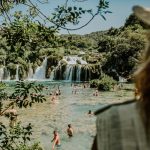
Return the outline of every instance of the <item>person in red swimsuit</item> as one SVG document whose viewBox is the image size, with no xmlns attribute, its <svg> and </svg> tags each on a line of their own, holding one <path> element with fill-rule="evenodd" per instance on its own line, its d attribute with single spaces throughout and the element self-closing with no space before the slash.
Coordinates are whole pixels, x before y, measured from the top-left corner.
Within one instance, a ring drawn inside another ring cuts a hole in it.
<svg viewBox="0 0 150 150">
<path fill-rule="evenodd" d="M 61 146 L 60 145 L 60 138 L 58 133 L 55 129 L 53 133 L 54 135 L 54 136 L 51 142 L 54 142 L 52 148 L 52 150 L 54 150 L 56 144 L 57 147 Z"/>
</svg>

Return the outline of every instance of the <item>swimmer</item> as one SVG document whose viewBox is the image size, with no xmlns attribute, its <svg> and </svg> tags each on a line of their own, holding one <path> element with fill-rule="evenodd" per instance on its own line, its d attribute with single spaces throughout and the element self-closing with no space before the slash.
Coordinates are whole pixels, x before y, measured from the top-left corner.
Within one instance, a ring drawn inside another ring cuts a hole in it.
<svg viewBox="0 0 150 150">
<path fill-rule="evenodd" d="M 98 96 L 99 94 L 98 95 L 98 90 L 96 90 L 93 94 L 93 96 Z"/>
<path fill-rule="evenodd" d="M 7 110 L 5 113 L 5 115 L 9 117 L 10 119 L 10 121 L 9 126 L 13 128 L 14 127 L 16 126 L 17 118 L 18 114 L 17 116 L 17 110 L 13 108 L 15 107 L 13 106 L 12 105 L 12 109 Z"/>
<path fill-rule="evenodd" d="M 59 90 L 56 90 L 55 93 L 56 96 L 60 95 L 59 94 Z"/>
<path fill-rule="evenodd" d="M 61 95 L 61 92 L 59 88 L 59 95 Z"/>
<path fill-rule="evenodd" d="M 72 94 L 77 94 L 77 86 L 75 84 L 72 91 Z"/>
<path fill-rule="evenodd" d="M 93 113 L 90 109 L 88 112 L 89 117 L 90 116 L 94 114 Z"/>
<path fill-rule="evenodd" d="M 53 133 L 54 136 L 52 140 L 50 141 L 53 142 L 52 149 L 53 150 L 54 150 L 56 144 L 57 147 L 61 146 L 60 145 L 60 138 L 58 133 L 55 129 Z"/>
<path fill-rule="evenodd" d="M 71 125 L 72 124 L 68 124 L 67 133 L 69 137 L 72 137 L 73 135 L 73 129 Z"/>
<path fill-rule="evenodd" d="M 55 102 L 56 98 L 56 94 L 54 93 L 51 98 L 51 101 L 54 102 Z"/>
</svg>

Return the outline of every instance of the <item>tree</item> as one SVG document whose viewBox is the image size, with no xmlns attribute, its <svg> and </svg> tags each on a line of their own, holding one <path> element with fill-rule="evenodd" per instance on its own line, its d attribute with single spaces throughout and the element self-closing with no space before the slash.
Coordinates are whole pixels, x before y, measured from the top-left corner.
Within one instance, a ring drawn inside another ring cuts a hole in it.
<svg viewBox="0 0 150 150">
<path fill-rule="evenodd" d="M 14 93 L 13 93 L 10 95 L 6 94 L 4 91 L 5 87 L 6 87 L 4 83 L 0 83 L 0 117 L 2 117 L 8 109 L 15 105 L 15 106 L 20 108 L 25 107 L 23 108 L 31 107 L 35 103 L 42 103 L 46 100 L 44 96 L 41 92 L 42 92 L 43 86 L 41 85 L 37 85 L 32 82 L 27 83 L 23 82 L 17 82 Z M 15 127 L 7 129 L 5 125 L 1 122 L 0 123 L 0 144 L 0 148 L 3 150 L 18 150 L 24 147 L 25 150 L 29 147 L 27 142 L 30 141 L 30 137 L 32 134 L 32 125 L 29 123 L 26 127 L 22 127 L 20 123 L 18 123 Z M 4 107 L 3 105 L 3 101 L 8 99 L 12 99 L 11 100 L 8 105 Z"/>
<path fill-rule="evenodd" d="M 133 26 L 137 24 L 143 27 L 144 28 L 149 28 L 149 26 L 140 20 L 139 21 L 139 17 L 138 19 L 134 14 L 131 14 L 126 20 L 124 27 Z"/>
<path fill-rule="evenodd" d="M 42 5 L 42 2 L 38 0 L 34 1 L 28 0 L 16 0 L 12 1 L 8 0 L 0 0 L 0 13 L 4 20 L 2 23 L 0 33 L 7 46 L 2 49 L 6 51 L 0 54 L 4 56 L 6 53 L 6 58 L 5 60 L 14 72 L 14 65 L 19 64 L 24 65 L 26 69 L 25 62 L 32 57 L 31 61 L 33 62 L 37 61 L 36 58 L 40 59 L 39 52 L 41 48 L 47 48 L 56 47 L 64 42 L 57 36 L 57 34 L 60 28 L 64 29 L 68 31 L 81 29 L 91 22 L 95 17 L 95 16 L 100 15 L 104 19 L 106 19 L 104 15 L 111 12 L 108 10 L 109 2 L 105 0 L 100 0 L 95 13 L 93 10 L 84 10 L 83 8 L 74 6 L 72 7 L 68 6 L 68 0 L 67 0 L 63 6 L 58 6 L 53 13 L 49 16 L 43 13 L 38 7 L 37 3 Z M 20 108 L 25 107 L 32 107 L 32 104 L 37 103 L 35 102 L 41 103 L 45 100 L 44 96 L 40 93 L 43 87 L 40 85 L 36 85 L 32 83 L 18 82 L 15 88 L 15 92 L 11 95 L 6 95 L 2 89 L 0 92 L 0 110 L 0 117 L 4 114 L 6 110 L 10 108 L 13 104 Z M 26 149 L 26 141 L 30 140 L 29 136 L 32 132 L 31 131 L 32 128 L 30 124 L 26 127 L 21 127 L 19 125 L 8 132 L 5 125 L 1 121 L 0 126 L 1 133 L 0 131 L 1 140 L 0 147 L 4 150 L 16 150 L 22 148 Z M 71 28 L 66 27 L 67 23 L 70 23 L 74 25 L 78 24 L 80 19 L 85 13 L 90 14 L 91 18 L 87 23 L 77 28 Z M 10 15 L 14 6 L 21 4 L 28 8 L 28 10 L 24 16 L 21 11 L 16 11 L 12 18 Z M 6 97 L 6 99 L 11 99 L 11 102 L 4 109 L 3 105 L 3 101 Z M 42 18 L 42 22 L 37 21 L 37 18 Z M 46 21 L 50 23 L 47 27 Z"/>
</svg>

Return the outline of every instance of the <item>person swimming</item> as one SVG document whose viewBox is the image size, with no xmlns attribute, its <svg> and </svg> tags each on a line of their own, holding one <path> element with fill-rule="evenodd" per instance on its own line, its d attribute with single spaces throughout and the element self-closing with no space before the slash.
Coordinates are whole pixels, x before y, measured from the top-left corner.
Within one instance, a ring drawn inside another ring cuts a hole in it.
<svg viewBox="0 0 150 150">
<path fill-rule="evenodd" d="M 94 90 L 96 91 L 93 93 L 93 96 L 98 96 L 99 94 L 98 95 L 98 90 Z"/>
<path fill-rule="evenodd" d="M 52 140 L 50 141 L 53 142 L 52 149 L 53 150 L 54 150 L 55 146 L 60 147 L 60 138 L 58 133 L 55 129 L 53 133 L 53 135 L 54 135 Z"/>
<path fill-rule="evenodd" d="M 73 135 L 73 129 L 71 125 L 72 124 L 68 124 L 67 133 L 69 137 L 72 137 Z"/>
</svg>

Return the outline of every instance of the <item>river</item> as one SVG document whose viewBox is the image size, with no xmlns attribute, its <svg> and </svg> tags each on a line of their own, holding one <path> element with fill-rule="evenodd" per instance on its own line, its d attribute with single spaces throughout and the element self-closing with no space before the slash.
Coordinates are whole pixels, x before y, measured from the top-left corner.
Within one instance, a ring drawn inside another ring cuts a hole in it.
<svg viewBox="0 0 150 150">
<path fill-rule="evenodd" d="M 110 103 L 116 103 L 128 100 L 133 97 L 133 91 L 131 90 L 133 86 L 129 85 L 124 85 L 124 90 L 121 90 L 113 92 L 99 92 L 99 96 L 93 96 L 93 92 L 96 90 L 88 87 L 83 89 L 83 84 L 78 83 L 77 94 L 72 94 L 72 88 L 71 83 L 60 82 L 56 82 L 44 81 L 46 82 L 39 82 L 48 88 L 43 91 L 48 101 L 42 103 L 34 104 L 33 107 L 25 109 L 18 109 L 19 116 L 18 117 L 18 121 L 21 121 L 23 125 L 30 123 L 33 125 L 33 138 L 37 143 L 39 140 L 44 150 L 51 150 L 52 145 L 51 141 L 53 137 L 53 132 L 56 128 L 59 133 L 61 141 L 61 145 L 60 150 L 90 150 L 92 144 L 96 129 L 95 124 L 96 119 L 95 115 L 89 116 L 87 111 L 92 110 L 93 112 L 101 107 Z M 59 85 L 60 91 L 61 89 L 61 94 L 58 98 L 57 103 L 51 103 L 51 100 L 48 94 L 51 91 L 55 90 Z M 72 124 L 74 131 L 74 135 L 72 138 L 68 138 L 66 132 L 68 124 Z M 8 120 L 4 121 L 8 123 Z"/>
</svg>

